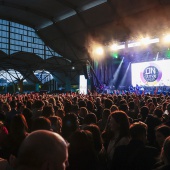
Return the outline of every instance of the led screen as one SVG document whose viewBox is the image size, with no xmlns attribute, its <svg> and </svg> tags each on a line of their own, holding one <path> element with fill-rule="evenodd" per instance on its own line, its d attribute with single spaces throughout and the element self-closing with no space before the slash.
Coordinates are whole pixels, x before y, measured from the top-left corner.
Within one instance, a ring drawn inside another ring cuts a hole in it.
<svg viewBox="0 0 170 170">
<path fill-rule="evenodd" d="M 149 62 L 135 63 L 131 64 L 131 68 L 132 86 L 140 85 L 138 86 L 170 86 L 170 60 L 163 60 L 159 61 L 153 61 Z"/>
<path fill-rule="evenodd" d="M 84 75 L 80 75 L 79 84 L 79 93 L 82 94 L 87 94 L 87 78 L 86 80 Z"/>
</svg>

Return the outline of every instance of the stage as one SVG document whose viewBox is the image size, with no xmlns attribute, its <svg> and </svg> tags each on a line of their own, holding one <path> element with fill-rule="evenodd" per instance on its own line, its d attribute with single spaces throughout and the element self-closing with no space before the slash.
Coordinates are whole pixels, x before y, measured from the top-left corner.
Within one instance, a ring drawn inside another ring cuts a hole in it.
<svg viewBox="0 0 170 170">
<path fill-rule="evenodd" d="M 159 94 L 163 93 L 164 94 L 168 94 L 169 96 L 170 92 L 170 86 L 139 86 L 135 87 L 131 86 L 128 87 L 124 86 L 118 87 L 117 89 L 114 87 L 106 86 L 102 89 L 100 89 L 99 93 L 110 94 L 126 94 L 128 91 L 128 93 L 143 94 Z"/>
</svg>

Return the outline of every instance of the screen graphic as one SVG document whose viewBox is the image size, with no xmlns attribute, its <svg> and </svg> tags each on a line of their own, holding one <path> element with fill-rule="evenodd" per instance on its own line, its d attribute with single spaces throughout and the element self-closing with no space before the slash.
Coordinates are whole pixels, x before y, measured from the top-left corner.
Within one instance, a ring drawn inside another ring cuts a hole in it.
<svg viewBox="0 0 170 170">
<path fill-rule="evenodd" d="M 139 63 L 135 63 L 131 64 L 131 68 L 132 86 L 140 85 L 138 86 L 170 86 L 170 60 L 163 60 L 159 61 L 145 62 Z"/>
</svg>

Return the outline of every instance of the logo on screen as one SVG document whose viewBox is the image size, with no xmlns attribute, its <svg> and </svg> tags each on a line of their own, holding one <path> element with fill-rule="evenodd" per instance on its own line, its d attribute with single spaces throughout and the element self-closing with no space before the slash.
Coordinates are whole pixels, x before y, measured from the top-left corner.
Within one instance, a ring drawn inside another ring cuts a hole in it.
<svg viewBox="0 0 170 170">
<path fill-rule="evenodd" d="M 159 70 L 154 66 L 149 66 L 145 68 L 143 74 L 143 78 L 148 82 L 154 82 L 156 79 L 157 81 L 157 79 L 159 75 Z"/>
<path fill-rule="evenodd" d="M 155 85 L 159 82 L 162 77 L 162 72 L 158 65 L 157 65 L 154 63 L 149 63 L 148 66 L 143 69 L 140 74 L 141 79 L 144 84 L 145 82 L 145 84 L 150 86 L 151 85 Z"/>
</svg>

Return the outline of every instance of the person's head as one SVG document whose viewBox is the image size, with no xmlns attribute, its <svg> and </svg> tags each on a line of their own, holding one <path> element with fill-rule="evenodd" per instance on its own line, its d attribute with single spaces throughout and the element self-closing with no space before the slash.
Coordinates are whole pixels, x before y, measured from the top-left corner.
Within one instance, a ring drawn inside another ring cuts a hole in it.
<svg viewBox="0 0 170 170">
<path fill-rule="evenodd" d="M 78 102 L 78 97 L 75 96 L 72 100 L 74 104 L 77 104 Z"/>
<path fill-rule="evenodd" d="M 123 99 L 119 101 L 119 105 L 122 105 L 127 104 L 127 101 L 124 99 Z"/>
<path fill-rule="evenodd" d="M 11 106 L 7 103 L 3 103 L 2 106 L 2 110 L 6 113 L 10 112 L 11 110 Z"/>
<path fill-rule="evenodd" d="M 16 114 L 12 119 L 10 125 L 10 133 L 13 134 L 17 134 L 17 135 L 26 133 L 27 131 L 28 133 L 28 126 L 25 118 L 23 114 Z"/>
<path fill-rule="evenodd" d="M 96 165 L 98 165 L 97 162 L 97 156 L 94 148 L 93 137 L 91 132 L 87 130 L 78 130 L 74 132 L 73 133 L 70 137 L 70 139 L 69 144 L 70 142 L 69 149 L 69 165 L 70 169 L 81 170 L 92 170 L 97 169 Z"/>
<path fill-rule="evenodd" d="M 110 109 L 104 109 L 102 113 L 102 119 L 103 121 L 107 121 L 109 116 L 111 113 Z"/>
<path fill-rule="evenodd" d="M 148 105 L 153 102 L 152 98 L 149 97 L 146 101 L 147 102 L 147 106 Z"/>
<path fill-rule="evenodd" d="M 88 112 L 87 108 L 85 107 L 81 107 L 80 110 L 79 115 L 84 118 L 87 116 Z"/>
<path fill-rule="evenodd" d="M 125 111 L 123 112 L 128 113 L 129 109 L 128 105 L 125 103 L 124 104 L 120 104 L 119 109 L 120 110 Z"/>
<path fill-rule="evenodd" d="M 87 107 L 87 105 L 85 101 L 83 100 L 81 100 L 78 102 L 79 108 L 83 107 Z"/>
<path fill-rule="evenodd" d="M 149 110 L 150 114 L 152 114 L 155 108 L 155 106 L 153 102 L 149 102 L 148 105 Z"/>
<path fill-rule="evenodd" d="M 76 113 L 77 115 L 79 111 L 79 107 L 78 104 L 73 104 L 72 107 L 72 112 Z"/>
<path fill-rule="evenodd" d="M 116 105 L 112 105 L 110 109 L 112 113 L 113 112 L 119 110 L 119 109 Z"/>
<path fill-rule="evenodd" d="M 102 98 L 98 97 L 97 96 L 96 101 L 97 104 L 101 104 L 101 99 Z"/>
<path fill-rule="evenodd" d="M 153 113 L 154 115 L 160 119 L 162 118 L 163 113 L 164 113 L 162 109 L 156 108 Z"/>
<path fill-rule="evenodd" d="M 165 164 L 170 164 L 170 136 L 168 136 L 165 140 L 165 141 L 162 148 L 161 156 Z"/>
<path fill-rule="evenodd" d="M 23 142 L 19 150 L 19 151 L 16 163 L 16 170 L 65 170 L 67 165 L 68 153 L 67 143 L 65 141 L 59 134 L 49 131 L 42 130 L 38 130 L 38 131 L 33 132 L 28 135 Z"/>
<path fill-rule="evenodd" d="M 143 106 L 142 108 L 141 106 L 140 113 L 140 114 L 143 120 L 144 119 L 145 120 L 149 113 L 149 108 L 147 106 Z"/>
<path fill-rule="evenodd" d="M 56 116 L 52 116 L 50 117 L 49 118 L 49 119 L 51 123 L 51 127 L 54 133 L 55 132 L 61 134 L 62 120 L 60 117 Z"/>
<path fill-rule="evenodd" d="M 110 99 L 105 99 L 104 104 L 105 108 L 110 109 L 113 103 L 114 102 Z"/>
<path fill-rule="evenodd" d="M 156 141 L 160 148 L 162 147 L 165 140 L 169 135 L 170 137 L 170 127 L 165 125 L 161 125 L 157 127 L 155 131 Z"/>
<path fill-rule="evenodd" d="M 56 106 L 56 101 L 54 97 L 52 97 L 47 101 L 50 103 L 54 106 Z"/>
<path fill-rule="evenodd" d="M 134 110 L 135 108 L 135 102 L 134 101 L 130 101 L 129 104 L 129 108 L 130 110 Z"/>
<path fill-rule="evenodd" d="M 113 133 L 118 133 L 120 138 L 121 137 L 129 136 L 129 120 L 126 113 L 122 111 L 115 111 L 114 113 L 113 111 L 109 117 L 109 122 L 111 131 L 115 132 Z"/>
<path fill-rule="evenodd" d="M 33 105 L 34 107 L 35 108 L 39 110 L 42 110 L 45 104 L 44 103 L 42 100 L 36 100 Z"/>
<path fill-rule="evenodd" d="M 65 111 L 62 109 L 58 109 L 56 113 L 56 116 L 59 116 L 62 120 L 65 115 Z"/>
<path fill-rule="evenodd" d="M 33 120 L 32 125 L 31 131 L 32 129 L 32 131 L 41 130 L 49 130 L 50 132 L 51 128 L 51 123 L 49 119 L 42 116 L 40 117 L 39 117 Z"/>
<path fill-rule="evenodd" d="M 10 107 L 13 109 L 16 109 L 17 107 L 17 102 L 14 100 L 13 99 L 10 103 Z"/>
<path fill-rule="evenodd" d="M 91 114 L 87 114 L 84 119 L 83 124 L 88 124 L 86 125 L 92 124 L 96 124 L 97 122 L 97 118 L 95 114 L 93 113 L 89 113 Z"/>
<path fill-rule="evenodd" d="M 30 100 L 29 99 L 26 103 L 26 107 L 30 109 L 32 109 L 33 102 Z"/>
<path fill-rule="evenodd" d="M 92 112 L 94 111 L 94 105 L 92 101 L 88 100 L 87 103 L 87 109 Z"/>
<path fill-rule="evenodd" d="M 21 102 L 20 101 L 17 105 L 17 112 L 18 110 L 21 114 L 23 110 L 25 108 L 26 108 L 25 104 Z"/>
<path fill-rule="evenodd" d="M 70 143 L 69 150 L 71 154 L 74 153 L 74 154 L 78 153 L 82 153 L 88 150 L 89 150 L 93 149 L 91 148 L 94 147 L 93 142 L 93 137 L 91 132 L 87 130 L 77 130 L 71 134 L 69 142 Z"/>
<path fill-rule="evenodd" d="M 72 102 L 69 100 L 65 100 L 64 105 L 64 110 L 66 114 L 71 112 L 72 108 Z"/>
<path fill-rule="evenodd" d="M 99 127 L 97 125 L 91 124 L 92 125 L 88 125 L 84 127 L 84 130 L 88 130 L 92 133 L 94 144 L 95 150 L 99 153 L 101 151 L 102 147 L 102 139 Z"/>
<path fill-rule="evenodd" d="M 63 118 L 62 131 L 62 136 L 66 139 L 68 140 L 69 136 L 78 129 L 79 129 L 79 123 L 77 115 L 73 113 L 69 113 L 71 114 L 65 114 L 67 115 Z"/>
<path fill-rule="evenodd" d="M 147 125 L 145 123 L 141 122 L 136 122 L 130 125 L 130 135 L 132 140 L 139 140 L 143 142 L 145 144 L 147 141 Z"/>
<path fill-rule="evenodd" d="M 42 116 L 46 117 L 47 118 L 51 116 L 54 116 L 54 109 L 52 105 L 48 105 L 43 107 Z"/>
</svg>

